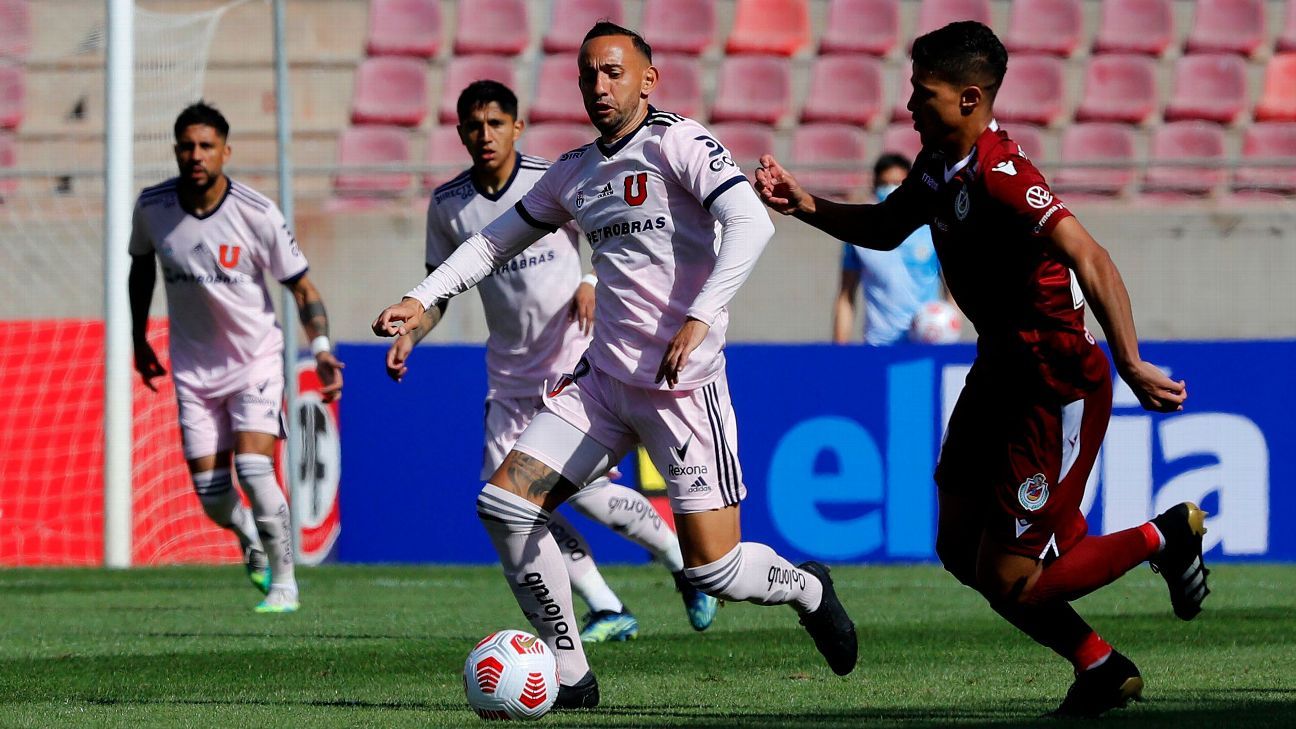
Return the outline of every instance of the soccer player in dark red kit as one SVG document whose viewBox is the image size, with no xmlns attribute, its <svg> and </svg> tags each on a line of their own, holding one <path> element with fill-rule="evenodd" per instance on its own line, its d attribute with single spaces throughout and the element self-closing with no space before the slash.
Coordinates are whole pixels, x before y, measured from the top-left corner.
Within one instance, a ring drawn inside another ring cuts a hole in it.
<svg viewBox="0 0 1296 729">
<path fill-rule="evenodd" d="M 1084 325 L 1086 299 L 1107 336 L 1117 371 L 1146 409 L 1159 412 L 1181 411 L 1187 389 L 1141 359 L 1127 291 L 1107 251 L 1098 245 L 993 116 L 993 102 L 1008 65 L 1007 51 L 990 29 L 978 22 L 956 22 L 918 38 L 913 45 L 910 112 L 924 144 L 907 179 L 884 201 L 873 206 L 835 203 L 810 196 L 772 156 L 764 156 L 756 173 L 758 193 L 771 209 L 796 217 L 841 240 L 867 248 L 891 250 L 921 225 L 929 225 L 950 292 L 979 332 L 977 357 L 951 417 L 936 473 L 940 511 L 936 551 L 948 572 L 983 595 L 1002 617 L 1073 664 L 1076 678 L 1055 716 L 1095 716 L 1141 696 L 1144 681 L 1134 663 L 1111 648 L 1068 603 L 1107 584 L 1147 559 L 1167 581 L 1175 614 L 1186 621 L 1197 614 L 1208 591 L 1201 553 L 1205 513 L 1194 504 L 1182 503 L 1138 527 L 1104 536 L 1090 536 L 1079 504 L 1111 414 L 1112 386 L 1109 361 Z"/>
</svg>

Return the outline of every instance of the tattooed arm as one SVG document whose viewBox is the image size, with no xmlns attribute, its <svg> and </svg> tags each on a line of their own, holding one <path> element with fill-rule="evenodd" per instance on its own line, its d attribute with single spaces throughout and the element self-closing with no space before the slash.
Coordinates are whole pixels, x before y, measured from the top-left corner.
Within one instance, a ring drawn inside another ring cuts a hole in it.
<svg viewBox="0 0 1296 729">
<path fill-rule="evenodd" d="M 343 383 L 342 371 L 344 364 L 333 355 L 329 338 L 329 323 L 326 309 L 318 291 L 307 275 L 302 275 L 287 285 L 292 293 L 298 309 L 299 318 L 306 333 L 311 342 L 311 350 L 316 360 L 316 369 L 323 387 L 321 393 L 325 402 L 330 402 L 340 396 Z"/>
</svg>

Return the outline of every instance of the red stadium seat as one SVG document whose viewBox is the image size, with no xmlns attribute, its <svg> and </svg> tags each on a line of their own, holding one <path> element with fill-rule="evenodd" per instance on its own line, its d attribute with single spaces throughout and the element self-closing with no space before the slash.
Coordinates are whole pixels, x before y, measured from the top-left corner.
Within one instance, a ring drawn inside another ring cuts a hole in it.
<svg viewBox="0 0 1296 729">
<path fill-rule="evenodd" d="M 896 123 L 887 127 L 883 134 L 882 143 L 878 154 L 895 153 L 906 157 L 912 161 L 917 155 L 922 146 L 920 136 L 910 123 Z"/>
<path fill-rule="evenodd" d="M 1267 64 L 1262 94 L 1254 110 L 1255 121 L 1296 121 L 1296 52 L 1276 54 Z"/>
<path fill-rule="evenodd" d="M 654 52 L 699 55 L 709 47 L 715 35 L 716 23 L 714 3 L 709 0 L 645 0 L 640 32 L 649 40 Z"/>
<path fill-rule="evenodd" d="M 600 19 L 607 19 L 618 24 L 622 22 L 622 8 L 620 0 L 553 0 L 550 20 L 542 42 L 543 52 L 548 53 L 569 53 L 579 49 L 585 36 L 592 26 Z"/>
<path fill-rule="evenodd" d="M 480 80 L 494 80 L 514 89 L 514 68 L 512 60 L 506 57 L 484 56 L 458 56 L 451 58 L 442 78 L 441 96 L 439 106 L 439 120 L 441 124 L 458 124 L 457 105 L 458 97 L 470 83 Z"/>
<path fill-rule="evenodd" d="M 659 72 L 659 81 L 649 101 L 657 108 L 691 118 L 700 116 L 703 109 L 702 81 L 700 63 L 697 58 L 685 55 L 654 54 L 654 64 Z"/>
<path fill-rule="evenodd" d="M 1069 126 L 1063 130 L 1060 155 L 1063 166 L 1053 178 L 1053 186 L 1060 192 L 1076 192 L 1098 195 L 1118 195 L 1134 180 L 1135 145 L 1134 132 L 1130 126 L 1112 123 L 1080 123 Z M 1115 167 L 1067 167 L 1068 164 L 1108 161 L 1124 163 Z"/>
<path fill-rule="evenodd" d="M 549 160 L 554 162 L 565 153 L 590 143 L 598 136 L 596 130 L 588 124 L 582 125 L 576 124 L 550 123 L 527 126 L 520 140 L 521 148 L 528 154 Z"/>
<path fill-rule="evenodd" d="M 727 56 L 722 63 L 711 117 L 712 121 L 751 121 L 775 125 L 789 110 L 791 99 L 791 73 L 787 59 L 774 56 Z"/>
<path fill-rule="evenodd" d="M 14 129 L 19 126 L 24 116 L 26 91 L 23 68 L 19 66 L 0 65 L 0 129 Z"/>
<path fill-rule="evenodd" d="M 1279 53 L 1288 52 L 1296 52 L 1296 0 L 1287 0 L 1283 26 L 1276 41 L 1275 51 Z"/>
<path fill-rule="evenodd" d="M 1173 39 L 1174 25 L 1171 0 L 1102 0 L 1100 22 L 1093 49 L 1095 53 L 1134 53 L 1160 56 L 1167 50 Z"/>
<path fill-rule="evenodd" d="M 1195 119 L 1223 123 L 1232 123 L 1247 105 L 1247 84 L 1246 63 L 1241 57 L 1230 54 L 1203 54 L 1183 56 L 1175 64 L 1173 91 L 1164 113 L 1166 121 L 1189 120 Z"/>
<path fill-rule="evenodd" d="M 727 53 L 773 54 L 789 57 L 808 44 L 811 34 L 808 0 L 737 0 L 734 25 L 725 47 Z"/>
<path fill-rule="evenodd" d="M 714 137 L 727 149 L 731 157 L 743 171 L 749 173 L 755 166 L 761 155 L 774 152 L 774 131 L 766 125 L 746 122 L 732 122 L 712 124 L 709 129 Z"/>
<path fill-rule="evenodd" d="M 1032 125 L 1018 123 L 1009 125 L 1003 127 L 1011 139 L 1016 142 L 1022 153 L 1029 159 L 1038 162 L 1046 158 L 1044 140 L 1040 128 Z"/>
<path fill-rule="evenodd" d="M 368 55 L 407 55 L 426 58 L 436 55 L 440 45 L 442 26 L 439 0 L 370 0 L 369 11 L 369 27 L 366 47 Z"/>
<path fill-rule="evenodd" d="M 432 172 L 425 175 L 423 183 L 426 189 L 433 189 L 456 176 L 464 169 L 470 166 L 471 160 L 459 137 L 456 126 L 442 124 L 431 129 L 427 141 L 424 155 L 426 163 L 434 168 Z"/>
<path fill-rule="evenodd" d="M 1099 55 L 1090 59 L 1086 68 L 1083 97 L 1076 113 L 1076 121 L 1107 121 L 1139 124 L 1148 119 L 1157 110 L 1158 96 L 1156 72 L 1158 63 L 1151 57 L 1132 54 Z"/>
<path fill-rule="evenodd" d="M 813 192 L 841 196 L 866 186 L 871 175 L 866 133 L 856 125 L 826 123 L 797 126 L 792 140 L 791 163 L 800 183 L 807 189 Z M 828 167 L 824 169 L 813 169 L 816 165 Z"/>
<path fill-rule="evenodd" d="M 539 68 L 535 97 L 532 101 L 529 117 L 533 122 L 558 122 L 589 123 L 578 84 L 578 72 L 575 58 L 569 53 L 544 57 Z"/>
<path fill-rule="evenodd" d="M 426 76 L 428 67 L 422 59 L 398 57 L 373 57 L 365 60 L 357 67 L 351 121 L 356 124 L 394 124 L 406 126 L 418 126 L 427 114 Z"/>
<path fill-rule="evenodd" d="M 847 53 L 860 53 L 883 57 L 896 46 L 899 33 L 899 0 L 830 0 L 827 17 L 819 48 L 820 54 Z"/>
<path fill-rule="evenodd" d="M 460 0 L 457 5 L 454 50 L 455 55 L 476 54 L 491 54 L 514 55 L 521 53 L 529 44 L 530 34 L 525 0 Z"/>
<path fill-rule="evenodd" d="M 801 118 L 802 122 L 839 122 L 867 126 L 883 107 L 882 61 L 873 57 L 860 55 L 835 55 L 816 58 L 812 71 L 809 93 L 802 109 Z"/>
<path fill-rule="evenodd" d="M 898 70 L 891 113 L 891 122 L 903 122 L 907 124 L 912 122 L 911 115 L 907 108 L 907 104 L 912 92 L 912 86 L 910 80 L 912 72 L 909 64 L 901 64 Z"/>
<path fill-rule="evenodd" d="M 922 0 L 919 11 L 917 26 L 914 38 L 953 22 L 963 20 L 975 20 L 987 25 L 992 25 L 989 0 Z"/>
<path fill-rule="evenodd" d="M 1193 26 L 1185 45 L 1185 53 L 1234 53 L 1250 56 L 1264 43 L 1266 35 L 1265 8 L 1264 0 L 1196 0 Z"/>
<path fill-rule="evenodd" d="M 1039 55 L 1020 55 L 1012 58 L 1003 82 L 995 99 L 995 115 L 1002 121 L 1014 121 L 1045 125 L 1051 124 L 1062 116 L 1065 91 L 1064 62 L 1056 57 Z"/>
<path fill-rule="evenodd" d="M 0 58 L 8 58 L 22 60 L 30 53 L 32 41 L 32 32 L 29 1 L 25 0 L 0 0 Z"/>
<path fill-rule="evenodd" d="M 1083 29 L 1083 18 L 1080 0 L 1013 0 L 1008 31 L 1004 39 L 1005 46 L 1012 53 L 1042 53 L 1063 56 L 1071 56 L 1078 47 Z"/>
<path fill-rule="evenodd" d="M 406 129 L 395 126 L 358 126 L 347 128 L 338 138 L 338 166 L 344 170 L 348 167 L 357 167 L 390 164 L 407 164 L 411 162 L 409 133 Z M 411 181 L 411 175 L 407 173 L 340 172 L 334 180 L 334 192 L 344 195 L 351 194 L 367 195 L 399 193 L 408 188 Z"/>
<path fill-rule="evenodd" d="M 17 142 L 12 134 L 0 131 L 0 170 L 12 168 L 17 166 Z M 18 179 L 0 177 L 0 195 L 14 192 L 18 186 Z M 0 204 L 4 200 L 0 198 Z"/>
<path fill-rule="evenodd" d="M 1243 164 L 1235 171 L 1234 189 L 1279 191 L 1291 194 L 1296 192 L 1296 166 L 1290 162 L 1296 158 L 1296 123 L 1290 122 L 1253 123 L 1244 133 L 1242 151 Z M 1261 166 L 1264 160 L 1281 160 L 1277 163 L 1271 162 L 1269 166 Z"/>
<path fill-rule="evenodd" d="M 1225 171 L 1221 164 L 1205 167 L 1166 165 L 1160 163 L 1193 160 L 1209 160 L 1221 163 L 1225 160 L 1224 133 L 1220 125 L 1202 121 L 1182 121 L 1168 123 L 1156 128 L 1153 133 L 1149 155 L 1150 161 L 1144 187 L 1146 191 L 1198 195 L 1207 194 L 1225 179 Z"/>
</svg>

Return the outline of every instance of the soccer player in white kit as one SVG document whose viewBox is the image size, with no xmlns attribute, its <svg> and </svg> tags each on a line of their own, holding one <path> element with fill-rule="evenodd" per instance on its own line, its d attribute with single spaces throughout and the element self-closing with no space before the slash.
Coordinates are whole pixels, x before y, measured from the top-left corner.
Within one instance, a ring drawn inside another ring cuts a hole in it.
<svg viewBox="0 0 1296 729">
<path fill-rule="evenodd" d="M 588 344 L 594 309 L 593 276 L 582 279 L 578 248 L 579 233 L 568 226 L 539 240 L 525 252 L 500 266 L 478 286 L 488 323 L 487 362 L 490 388 L 486 399 L 483 480 L 492 476 L 529 422 L 543 407 L 542 394 L 574 365 Z M 457 102 L 460 137 L 473 161 L 472 167 L 435 190 L 428 207 L 425 262 L 429 273 L 443 263 L 461 242 L 513 207 L 551 165 L 546 159 L 516 153 L 514 147 L 525 125 L 518 117 L 517 95 L 497 81 L 477 81 L 465 88 Z M 693 587 L 686 579 L 678 539 L 642 494 L 601 477 L 572 496 L 568 502 L 581 513 L 647 548 L 673 575 L 693 629 L 705 630 L 714 619 L 718 601 Z M 581 533 L 557 511 L 547 523 L 565 557 L 571 585 L 591 608 L 580 634 L 585 643 L 635 638 L 640 624 L 605 582 Z M 399 382 L 406 372 L 411 349 L 442 319 L 447 302 L 443 300 L 426 310 L 415 330 L 394 340 L 387 357 L 387 374 Z"/>
<path fill-rule="evenodd" d="M 578 56 L 579 83 L 587 113 L 601 135 L 595 142 L 562 155 L 514 208 L 468 239 L 401 302 L 385 309 L 373 324 L 376 334 L 401 335 L 431 306 L 469 288 L 538 239 L 574 218 L 593 250 L 598 314 L 590 347 L 573 372 L 547 394 L 544 406 L 478 496 L 478 513 L 500 555 L 508 582 L 535 631 L 557 655 L 560 672 L 559 708 L 591 707 L 598 704 L 598 686 L 571 621 L 571 596 L 558 547 L 545 527 L 554 509 L 584 484 L 603 473 L 637 442 L 642 442 L 667 482 L 689 581 L 711 595 L 728 600 L 791 605 L 834 672 L 843 675 L 854 669 L 857 651 L 854 626 L 837 598 L 826 566 L 811 561 L 795 567 L 764 544 L 740 541 L 739 505 L 745 490 L 736 454 L 737 428 L 727 389 L 722 349 L 728 317 L 726 304 L 749 274 L 774 229 L 757 196 L 719 141 L 697 122 L 649 107 L 648 98 L 658 81 L 648 44 L 635 32 L 602 20 L 588 32 Z"/>
<path fill-rule="evenodd" d="M 170 351 L 184 452 L 195 489 L 208 517 L 237 535 L 250 579 L 266 595 L 255 611 L 266 613 L 294 612 L 300 606 L 291 546 L 289 508 L 273 466 L 276 441 L 284 437 L 282 352 L 284 343 L 265 280 L 268 274 L 292 291 L 314 354 L 326 402 L 341 395 L 343 365 L 330 351 L 327 315 L 319 294 L 306 274 L 308 265 L 281 212 L 271 200 L 222 174 L 230 153 L 227 120 L 215 109 L 201 101 L 184 109 L 175 122 L 175 153 L 180 176 L 144 190 L 136 203 L 130 247 L 132 262 L 129 278 L 136 369 L 151 390 L 153 379 L 166 374 L 145 336 L 158 259 L 163 270 L 170 321 Z M 233 488 L 230 470 L 231 453 L 238 480 L 252 507 L 249 512 Z"/>
</svg>

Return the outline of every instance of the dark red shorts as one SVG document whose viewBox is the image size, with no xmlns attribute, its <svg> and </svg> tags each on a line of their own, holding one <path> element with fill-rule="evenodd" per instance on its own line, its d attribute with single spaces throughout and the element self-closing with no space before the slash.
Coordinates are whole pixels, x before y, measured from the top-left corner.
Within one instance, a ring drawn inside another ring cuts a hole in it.
<svg viewBox="0 0 1296 729">
<path fill-rule="evenodd" d="M 967 497 L 982 507 L 979 514 L 968 514 L 968 518 L 981 518 L 985 533 L 1008 552 L 1038 559 L 1057 558 L 1086 536 L 1087 525 L 1080 508 L 1087 481 L 1106 432 L 1112 405 L 1112 384 L 1109 372 L 1102 370 L 1095 387 L 1078 400 L 1068 402 L 1046 388 L 1032 385 L 1031 378 L 1016 379 L 988 376 L 974 365 L 950 418 L 935 477 L 938 486 L 947 493 Z"/>
</svg>

